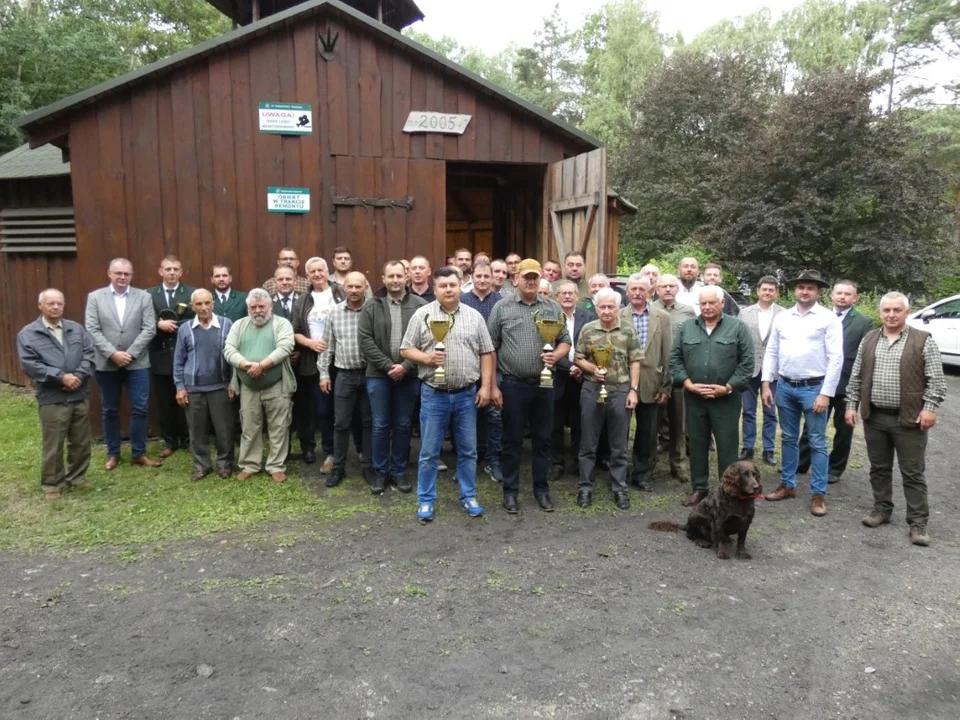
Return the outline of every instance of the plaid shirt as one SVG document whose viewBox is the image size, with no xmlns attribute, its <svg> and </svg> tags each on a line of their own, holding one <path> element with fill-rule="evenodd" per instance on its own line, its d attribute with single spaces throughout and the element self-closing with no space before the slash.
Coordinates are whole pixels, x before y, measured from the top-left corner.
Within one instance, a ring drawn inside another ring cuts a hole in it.
<svg viewBox="0 0 960 720">
<path fill-rule="evenodd" d="M 535 324 L 534 314 L 539 311 L 541 320 L 557 320 L 566 319 L 563 310 L 556 301 L 537 295 L 533 304 L 526 304 L 519 293 L 496 304 L 488 321 L 490 335 L 498 355 L 498 369 L 502 374 L 526 380 L 533 380 L 538 378 L 543 367 L 541 356 L 544 343 Z M 553 344 L 555 348 L 561 344 L 570 344 L 571 340 L 565 324 Z"/>
<path fill-rule="evenodd" d="M 494 351 L 486 325 L 481 315 L 474 309 L 461 304 L 453 314 L 455 320 L 444 341 L 446 356 L 444 364 L 446 379 L 445 389 L 457 390 L 480 380 L 480 356 Z M 426 324 L 426 318 L 441 320 L 450 317 L 441 307 L 439 301 L 433 301 L 417 310 L 411 318 L 401 345 L 401 349 L 416 349 L 431 354 L 437 344 Z M 436 368 L 428 365 L 418 365 L 419 378 L 432 386 Z"/>
<path fill-rule="evenodd" d="M 297 276 L 294 285 L 294 292 L 298 295 L 303 295 L 312 292 L 312 286 L 309 280 L 305 277 Z M 268 292 L 271 296 L 275 295 L 278 291 L 275 279 L 272 277 L 263 282 L 262 288 Z"/>
<path fill-rule="evenodd" d="M 334 363 L 337 368 L 347 370 L 365 369 L 366 363 L 359 348 L 358 331 L 361 308 L 352 309 L 347 302 L 333 304 L 326 324 L 324 338 L 328 344 L 328 349 L 320 354 L 317 364 L 321 380 L 330 378 L 329 372 L 330 358 L 334 356 Z"/>
<path fill-rule="evenodd" d="M 909 326 L 905 326 L 900 337 L 891 345 L 882 331 L 875 347 L 874 374 L 869 402 L 876 407 L 888 410 L 898 410 L 901 404 L 900 381 L 900 364 L 907 338 L 910 331 Z M 927 337 L 923 347 L 924 372 L 926 380 L 923 409 L 934 413 L 946 397 L 946 384 L 939 350 L 932 336 Z M 861 343 L 852 369 L 846 397 L 847 409 L 857 410 L 861 400 L 863 343 Z"/>
<path fill-rule="evenodd" d="M 649 323 L 650 315 L 649 308 L 649 304 L 645 304 L 644 312 L 638 313 L 631 308 L 631 317 L 639 339 L 641 349 L 645 350 L 647 346 Z"/>
</svg>

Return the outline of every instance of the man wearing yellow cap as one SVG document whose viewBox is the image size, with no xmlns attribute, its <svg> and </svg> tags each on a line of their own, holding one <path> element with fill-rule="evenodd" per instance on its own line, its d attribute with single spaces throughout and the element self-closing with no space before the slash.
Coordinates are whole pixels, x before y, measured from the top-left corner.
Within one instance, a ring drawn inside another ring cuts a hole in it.
<svg viewBox="0 0 960 720">
<path fill-rule="evenodd" d="M 563 311 L 557 302 L 537 294 L 542 273 L 540 263 L 532 259 L 525 259 L 519 263 L 517 273 L 517 294 L 498 303 L 494 308 L 488 321 L 489 332 L 497 355 L 498 371 L 502 376 L 502 385 L 494 394 L 494 403 L 502 401 L 503 443 L 501 457 L 505 511 L 512 514 L 519 511 L 517 499 L 522 444 L 526 427 L 531 426 L 533 483 L 535 499 L 544 511 L 553 511 L 553 506 L 549 491 L 548 474 L 550 468 L 554 397 L 553 387 L 540 387 L 540 373 L 544 364 L 552 369 L 556 358 L 568 355 L 571 339 L 564 323 L 551 352 L 542 352 L 543 342 L 535 323 L 535 317 L 544 320 L 562 320 Z"/>
</svg>

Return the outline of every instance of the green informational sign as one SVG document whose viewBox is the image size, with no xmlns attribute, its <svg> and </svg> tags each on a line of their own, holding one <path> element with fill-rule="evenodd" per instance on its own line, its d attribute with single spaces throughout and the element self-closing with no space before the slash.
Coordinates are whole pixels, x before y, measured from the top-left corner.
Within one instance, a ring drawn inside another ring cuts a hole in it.
<svg viewBox="0 0 960 720">
<path fill-rule="evenodd" d="M 308 188 L 267 187 L 267 207 L 269 212 L 290 213 L 308 213 L 310 209 L 310 192 Z"/>
<path fill-rule="evenodd" d="M 306 104 L 264 102 L 259 104 L 259 129 L 261 133 L 272 134 L 305 135 L 311 134 L 313 129 L 311 105 Z"/>
</svg>

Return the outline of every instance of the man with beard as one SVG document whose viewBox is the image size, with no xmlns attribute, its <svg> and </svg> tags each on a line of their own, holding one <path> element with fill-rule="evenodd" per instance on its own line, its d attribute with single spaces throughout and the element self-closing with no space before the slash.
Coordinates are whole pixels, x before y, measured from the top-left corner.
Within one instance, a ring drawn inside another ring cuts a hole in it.
<svg viewBox="0 0 960 720">
<path fill-rule="evenodd" d="M 692 308 L 695 314 L 699 315 L 700 310 L 699 303 L 699 293 L 703 285 L 698 279 L 699 273 L 699 263 L 694 257 L 685 257 L 679 263 L 678 272 L 680 284 L 676 297 L 676 301 Z"/>
<path fill-rule="evenodd" d="M 229 266 L 222 264 L 217 264 L 212 267 L 211 283 L 214 289 L 213 294 L 214 301 L 213 314 L 235 321 L 247 315 L 246 302 L 246 293 L 238 291 L 232 289 L 232 275 Z"/>
<path fill-rule="evenodd" d="M 571 281 L 577 286 L 578 292 L 578 298 L 580 302 L 590 301 L 591 299 L 589 284 L 585 276 L 585 263 L 583 255 L 578 252 L 573 251 L 567 253 L 564 258 L 563 280 Z M 554 294 L 559 286 L 559 281 L 553 285 Z M 592 301 L 589 305 L 583 305 L 587 309 L 592 309 Z"/>
<path fill-rule="evenodd" d="M 259 288 L 251 291 L 247 298 L 248 316 L 237 321 L 231 328 L 225 344 L 224 357 L 235 370 L 230 387 L 240 398 L 242 431 L 238 463 L 241 471 L 237 476 L 237 481 L 244 481 L 265 468 L 275 483 L 282 483 L 287 479 L 285 462 L 289 449 L 289 428 L 291 417 L 291 398 L 296 388 L 296 381 L 289 359 L 295 345 L 293 329 L 290 322 L 273 314 L 273 304 L 268 292 Z M 264 418 L 270 448 L 264 465 L 263 459 Z"/>
<path fill-rule="evenodd" d="M 722 268 L 719 264 L 713 263 L 709 263 L 704 267 L 703 276 L 703 280 L 704 286 L 716 286 L 720 287 L 722 282 Z M 739 307 L 731 295 L 724 289 L 724 305 L 723 310 L 724 314 L 735 316 L 739 316 Z"/>
<path fill-rule="evenodd" d="M 459 248 L 454 255 L 454 265 L 460 270 L 462 279 L 461 288 L 462 292 L 470 292 L 473 286 L 472 279 L 472 254 L 467 248 Z"/>
</svg>

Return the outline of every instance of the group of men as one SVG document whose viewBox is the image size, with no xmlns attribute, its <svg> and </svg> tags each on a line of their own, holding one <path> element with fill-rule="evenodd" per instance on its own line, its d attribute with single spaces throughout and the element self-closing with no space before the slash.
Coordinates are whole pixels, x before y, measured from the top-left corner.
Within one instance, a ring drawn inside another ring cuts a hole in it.
<svg viewBox="0 0 960 720">
<path fill-rule="evenodd" d="M 649 264 L 616 291 L 605 274 L 586 277 L 581 253 L 541 263 L 512 253 L 502 260 L 460 249 L 433 272 L 426 257 L 386 262 L 376 294 L 363 273 L 353 271 L 349 248 L 334 250 L 332 275 L 324 258 L 310 257 L 299 276 L 299 258 L 291 247 L 280 251 L 274 276 L 247 294 L 233 289 L 229 266 L 214 265 L 208 291 L 182 284 L 182 263 L 172 255 L 159 263 L 160 284 L 145 291 L 132 288 L 133 264 L 119 257 L 108 265 L 109 285 L 88 295 L 84 326 L 63 319 L 64 295 L 52 288 L 39 295 L 40 317 L 17 336 L 21 363 L 36 385 L 43 435 L 42 487 L 49 499 L 59 498 L 66 486 L 85 486 L 90 457 L 89 380 L 96 374 L 102 402 L 109 471 L 120 463 L 120 400 L 126 390 L 130 407 L 131 463 L 154 468 L 179 449 L 191 449 L 195 482 L 214 472 L 222 478 L 233 476 L 235 439 L 239 427 L 238 481 L 264 470 L 278 483 L 285 482 L 291 431 L 298 434 L 304 463 L 315 463 L 318 430 L 328 487 L 343 482 L 351 440 L 357 449 L 364 478 L 376 495 L 390 486 L 411 493 L 408 463 L 414 420 L 418 415 L 421 446 L 416 473 L 419 521 L 434 519 L 441 447 L 448 436 L 455 448 L 460 504 L 471 517 L 484 514 L 476 492 L 478 466 L 502 486 L 504 510 L 517 513 L 522 442 L 531 437 L 533 496 L 543 511 L 554 509 L 549 484 L 566 471 L 568 454 L 578 475 L 577 505 L 591 505 L 598 468 L 607 470 L 616 507 L 630 508 L 628 484 L 649 492 L 659 447 L 668 452 L 671 474 L 685 482 L 684 453 L 689 453 L 692 491 L 684 504 L 697 505 L 709 490 L 709 454 L 715 447 L 719 473 L 738 459 L 754 458 L 759 394 L 763 406 L 762 461 L 773 466 L 777 423 L 782 431 L 781 483 L 766 499 L 795 498 L 797 473 L 811 468 L 811 513 L 826 515 L 825 489 L 845 472 L 857 411 L 864 419 L 876 508 L 863 522 L 873 528 L 890 520 L 893 450 L 900 456 L 912 541 L 929 543 L 922 449 L 946 389 L 936 347 L 929 335 L 906 326 L 907 298 L 891 292 L 881 301 L 882 329 L 853 309 L 858 291 L 853 281 L 838 281 L 831 292 L 832 311 L 818 302 L 828 284 L 813 270 L 789 281 L 797 304 L 787 310 L 776 304 L 779 283 L 768 275 L 757 284 L 757 303 L 742 310 L 721 286 L 722 267 L 706 265 L 685 257 L 674 277 Z M 152 386 L 164 444 L 158 461 L 146 455 L 147 411 Z M 543 343 L 541 323 L 560 325 L 552 345 Z M 827 450 L 826 425 L 832 411 L 836 432 L 832 452 Z M 631 420 L 637 428 L 628 452 Z"/>
</svg>

